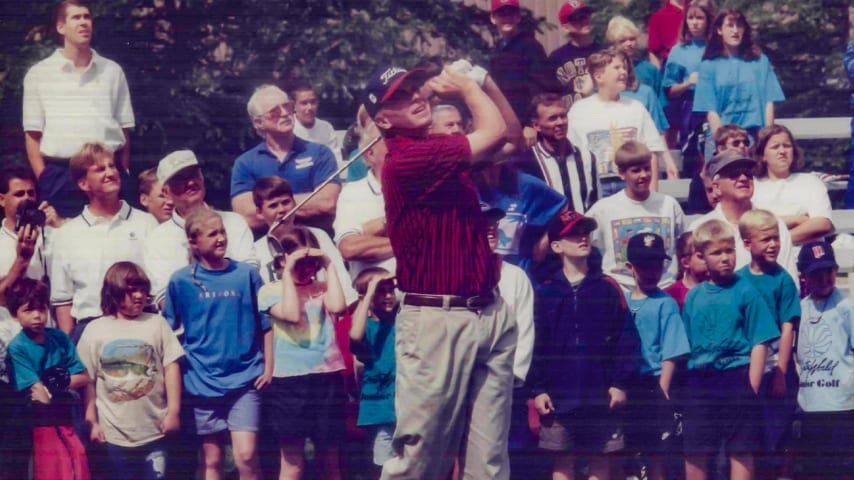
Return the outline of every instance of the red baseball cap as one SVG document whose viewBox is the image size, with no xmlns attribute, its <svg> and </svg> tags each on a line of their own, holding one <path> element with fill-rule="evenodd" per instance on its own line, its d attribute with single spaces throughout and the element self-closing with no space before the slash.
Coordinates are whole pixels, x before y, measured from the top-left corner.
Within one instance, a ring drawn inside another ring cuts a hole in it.
<svg viewBox="0 0 854 480">
<path fill-rule="evenodd" d="M 580 233 L 589 233 L 595 230 L 598 225 L 595 219 L 587 217 L 580 213 L 572 210 L 567 210 L 556 216 L 550 223 L 548 229 L 548 235 L 549 241 L 557 241 L 569 233 L 574 230 L 580 229 Z"/>
<path fill-rule="evenodd" d="M 504 7 L 509 7 L 520 8 L 520 4 L 518 0 L 492 0 L 491 5 L 491 12 L 493 13 L 497 10 Z"/>
<path fill-rule="evenodd" d="M 594 10 L 579 0 L 569 0 L 560 8 L 558 16 L 560 24 L 564 24 L 573 18 L 572 17 L 582 12 L 591 12 Z"/>
</svg>

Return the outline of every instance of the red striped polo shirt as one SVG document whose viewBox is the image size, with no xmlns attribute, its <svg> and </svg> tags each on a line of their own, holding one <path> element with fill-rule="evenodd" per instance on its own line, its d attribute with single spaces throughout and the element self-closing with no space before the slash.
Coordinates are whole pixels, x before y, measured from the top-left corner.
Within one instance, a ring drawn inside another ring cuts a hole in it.
<svg viewBox="0 0 854 480">
<path fill-rule="evenodd" d="M 425 138 L 415 138 L 398 136 L 385 139 L 388 152 L 383 172 L 383 185 L 388 233 L 397 262 L 397 278 L 400 288 L 405 292 L 470 296 L 491 291 L 498 282 L 499 272 L 486 238 L 486 222 L 480 210 L 477 192 L 470 175 L 470 147 L 467 137 L 460 135 L 431 135 Z"/>
</svg>

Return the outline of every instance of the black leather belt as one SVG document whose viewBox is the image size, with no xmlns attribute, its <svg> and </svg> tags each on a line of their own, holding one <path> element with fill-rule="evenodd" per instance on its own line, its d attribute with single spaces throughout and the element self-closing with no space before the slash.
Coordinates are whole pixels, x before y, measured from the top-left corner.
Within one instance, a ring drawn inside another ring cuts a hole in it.
<svg viewBox="0 0 854 480">
<path fill-rule="evenodd" d="M 412 293 L 404 293 L 403 304 L 412 306 L 449 308 L 466 308 L 474 310 L 480 310 L 492 304 L 495 300 L 495 295 L 491 293 L 475 296 L 436 295 Z"/>
</svg>

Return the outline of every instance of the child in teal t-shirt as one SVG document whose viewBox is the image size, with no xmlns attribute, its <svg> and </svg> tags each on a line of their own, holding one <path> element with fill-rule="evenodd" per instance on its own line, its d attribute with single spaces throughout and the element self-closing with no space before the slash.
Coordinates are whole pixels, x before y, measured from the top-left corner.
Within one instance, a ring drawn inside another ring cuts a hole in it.
<svg viewBox="0 0 854 480">
<path fill-rule="evenodd" d="M 781 332 L 780 340 L 769 343 L 760 394 L 762 404 L 764 440 L 762 459 L 757 464 L 757 469 L 762 472 L 761 478 L 791 477 L 791 473 L 784 475 L 782 471 L 784 463 L 782 455 L 795 412 L 795 398 L 797 379 L 792 360 L 795 332 L 801 314 L 797 287 L 789 274 L 776 262 L 780 249 L 780 235 L 778 221 L 774 214 L 765 210 L 752 210 L 743 214 L 739 223 L 739 229 L 745 246 L 751 254 L 751 263 L 738 271 L 738 275 L 747 280 L 758 290 L 766 302 Z"/>
<path fill-rule="evenodd" d="M 779 337 L 779 331 L 768 307 L 757 290 L 746 280 L 735 275 L 735 233 L 727 223 L 719 220 L 709 220 L 694 230 L 694 244 L 707 263 L 709 279 L 688 293 L 683 311 L 683 318 L 691 347 L 688 369 L 683 427 L 683 440 L 686 454 L 686 478 L 706 478 L 709 456 L 718 452 L 722 443 L 729 457 L 732 478 L 749 478 L 753 465 L 753 452 L 759 450 L 761 443 L 760 415 L 758 394 L 767 354 L 767 343 Z"/>
<path fill-rule="evenodd" d="M 358 420 L 358 426 L 369 427 L 370 436 L 373 442 L 373 460 L 375 465 L 381 468 L 384 462 L 393 456 L 391 441 L 396 421 L 394 402 L 396 365 L 395 360 L 395 337 L 394 322 L 398 307 L 395 285 L 392 273 L 380 268 L 369 268 L 361 272 L 354 282 L 355 289 L 360 293 L 361 299 L 354 313 L 350 332 L 351 348 L 357 359 L 364 364 Z"/>
<path fill-rule="evenodd" d="M 46 327 L 49 298 L 48 285 L 36 280 L 24 278 L 15 282 L 5 293 L 5 302 L 12 316 L 20 323 L 22 330 L 13 338 L 8 347 L 8 361 L 11 366 L 14 388 L 20 392 L 28 392 L 33 416 L 32 432 L 33 446 L 33 480 L 46 480 L 73 478 L 86 480 L 90 478 L 85 449 L 72 426 L 71 407 L 75 399 L 69 391 L 88 387 L 90 380 L 85 367 L 78 357 L 71 339 L 61 330 Z"/>
<path fill-rule="evenodd" d="M 627 393 L 627 403 L 624 417 L 628 420 L 625 425 L 627 449 L 627 454 L 642 453 L 649 469 L 648 479 L 661 480 L 666 479 L 663 455 L 666 450 L 666 440 L 673 434 L 673 408 L 671 402 L 671 386 L 678 359 L 690 353 L 690 347 L 676 301 L 658 287 L 664 270 L 665 261 L 671 259 L 666 253 L 662 237 L 652 233 L 640 233 L 630 238 L 627 245 L 627 267 L 635 281 L 635 288 L 626 294 L 627 302 L 635 328 L 640 339 L 641 354 L 637 366 L 638 381 Z"/>
</svg>

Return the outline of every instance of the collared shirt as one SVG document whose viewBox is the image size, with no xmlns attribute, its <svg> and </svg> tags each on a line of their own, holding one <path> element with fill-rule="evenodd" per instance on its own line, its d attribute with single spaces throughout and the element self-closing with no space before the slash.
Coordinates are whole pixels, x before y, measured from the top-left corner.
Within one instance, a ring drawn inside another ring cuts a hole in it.
<svg viewBox="0 0 854 480">
<path fill-rule="evenodd" d="M 18 238 L 17 234 L 0 221 L 0 277 L 6 276 L 15 261 L 17 254 L 17 244 Z M 30 261 L 25 273 L 25 277 L 43 281 L 47 274 L 47 265 L 43 237 L 40 235 L 36 243 L 35 251 Z M 6 307 L 0 306 L 0 323 L 7 321 L 14 322 L 17 326 L 17 321 L 12 318 L 11 314 Z M 0 335 L 0 342 L 2 342 L 2 335 Z M 0 374 L 0 380 L 2 380 L 2 374 Z"/>
<path fill-rule="evenodd" d="M 350 235 L 360 235 L 364 233 L 362 226 L 365 222 L 385 216 L 385 204 L 381 184 L 370 170 L 364 178 L 344 185 L 337 201 L 335 220 L 333 227 L 335 232 L 335 242 L 339 245 L 344 238 Z M 396 269 L 396 260 L 392 257 L 384 260 L 371 262 L 355 260 L 349 261 L 351 277 L 355 279 L 361 271 L 369 267 L 381 267 L 393 273 Z"/>
<path fill-rule="evenodd" d="M 71 305 L 71 315 L 78 320 L 101 315 L 101 290 L 105 273 L 117 261 L 130 261 L 143 266 L 143 244 L 157 223 L 153 216 L 129 206 L 122 200 L 119 212 L 110 219 L 93 215 L 87 204 L 82 213 L 55 231 L 52 242 L 53 254 L 50 267 L 51 289 L 51 305 Z"/>
<path fill-rule="evenodd" d="M 296 137 L 290 150 L 281 162 L 267 147 L 266 142 L 262 142 L 238 157 L 233 165 L 230 194 L 232 198 L 246 192 L 251 192 L 258 179 L 269 176 L 278 176 L 287 180 L 296 194 L 311 192 L 326 179 L 333 175 L 336 170 L 336 160 L 330 149 L 323 145 L 306 141 Z M 340 183 L 337 178 L 332 183 Z"/>
<path fill-rule="evenodd" d="M 164 298 L 166 288 L 173 273 L 190 263 L 191 254 L 188 240 L 185 231 L 185 219 L 178 214 L 177 210 L 173 210 L 172 218 L 155 227 L 145 245 L 144 252 L 144 267 L 151 281 L 152 288 L 151 292 L 157 302 Z M 254 252 L 253 236 L 244 218 L 238 214 L 231 212 L 218 212 L 221 216 L 228 240 L 226 252 L 226 256 L 231 259 L 251 264 L 257 268 L 259 264 Z"/>
<path fill-rule="evenodd" d="M 343 164 L 342 151 L 342 147 L 339 141 L 339 137 L 335 133 L 334 127 L 327 121 L 320 119 L 316 119 L 313 127 L 310 128 L 303 126 L 297 119 L 294 123 L 294 132 L 297 137 L 307 141 L 327 146 L 332 152 L 339 167 Z"/>
<path fill-rule="evenodd" d="M 127 82 L 121 67 L 113 61 L 100 56 L 93 49 L 91 63 L 82 71 L 76 71 L 71 60 L 64 57 L 61 48 L 31 68 L 24 79 L 23 112 L 23 127 L 25 131 L 37 131 L 42 133 L 40 148 L 42 154 L 50 157 L 69 158 L 87 142 L 100 141 L 113 151 L 120 149 L 125 143 L 124 128 L 134 128 L 135 122 Z"/>
<path fill-rule="evenodd" d="M 324 230 L 314 227 L 306 227 L 316 238 L 320 249 L 330 258 L 330 262 L 334 265 L 346 302 L 349 306 L 358 301 L 358 294 L 352 286 L 352 281 L 348 273 L 343 259 L 340 252 Z M 260 264 L 260 274 L 265 284 L 271 283 L 281 280 L 281 272 L 276 270 L 273 257 L 268 246 L 268 236 L 265 235 L 254 243 L 254 250 Z M 317 281 L 326 281 L 325 271 L 321 270 L 317 276 Z"/>
<path fill-rule="evenodd" d="M 596 165 L 590 152 L 586 150 L 581 151 L 573 146 L 563 159 L 559 159 L 545 148 L 541 142 L 537 142 L 531 149 L 540 171 L 540 178 L 553 189 L 567 197 L 570 208 L 583 214 L 598 200 L 598 185 L 596 173 Z M 565 162 L 569 185 L 564 184 L 559 162 Z"/>
<path fill-rule="evenodd" d="M 390 241 L 398 263 L 396 275 L 401 289 L 406 292 L 430 294 L 476 295 L 491 291 L 497 285 L 499 274 L 498 264 L 487 243 L 486 232 L 486 220 L 480 211 L 478 196 L 470 174 L 471 149 L 467 138 L 459 135 L 432 135 L 424 139 L 399 136 L 386 139 L 388 153 L 382 179 Z"/>
</svg>

